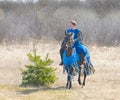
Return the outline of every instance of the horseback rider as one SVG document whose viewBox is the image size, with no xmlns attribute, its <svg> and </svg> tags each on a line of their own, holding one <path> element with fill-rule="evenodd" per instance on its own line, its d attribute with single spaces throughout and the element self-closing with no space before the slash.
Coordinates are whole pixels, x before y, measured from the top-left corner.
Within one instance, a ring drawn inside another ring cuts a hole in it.
<svg viewBox="0 0 120 100">
<path fill-rule="evenodd" d="M 82 38 L 83 40 L 82 36 L 82 32 L 77 28 L 77 22 L 73 20 L 71 20 L 70 23 L 70 28 L 69 28 L 65 31 L 65 35 L 70 34 L 72 34 L 72 37 L 74 44 L 78 43 L 82 43 Z M 65 44 L 65 39 L 64 39 L 61 46 L 60 53 L 61 59 L 61 63 L 58 65 L 63 65 L 62 56 L 63 53 L 66 48 L 64 44 Z"/>
</svg>

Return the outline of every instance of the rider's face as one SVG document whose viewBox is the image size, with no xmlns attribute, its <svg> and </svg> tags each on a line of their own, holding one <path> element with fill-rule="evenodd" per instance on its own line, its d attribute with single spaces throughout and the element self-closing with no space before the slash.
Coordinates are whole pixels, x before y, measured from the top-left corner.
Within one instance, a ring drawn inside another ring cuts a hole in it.
<svg viewBox="0 0 120 100">
<path fill-rule="evenodd" d="M 70 28 L 73 29 L 75 28 L 75 24 L 74 26 L 71 22 L 70 24 Z"/>
</svg>

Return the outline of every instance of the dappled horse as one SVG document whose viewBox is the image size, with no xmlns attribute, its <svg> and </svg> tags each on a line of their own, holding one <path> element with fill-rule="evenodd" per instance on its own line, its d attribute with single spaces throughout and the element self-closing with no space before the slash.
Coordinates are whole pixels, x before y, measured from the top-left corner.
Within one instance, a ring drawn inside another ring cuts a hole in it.
<svg viewBox="0 0 120 100">
<path fill-rule="evenodd" d="M 74 44 L 71 36 L 72 36 L 72 34 L 70 35 L 66 35 L 65 39 L 67 39 L 66 44 L 65 43 L 66 49 L 64 50 L 63 57 L 63 63 L 65 67 L 65 69 L 67 73 L 67 81 L 66 88 L 69 88 L 69 90 L 72 86 L 72 77 L 78 73 L 79 75 L 78 79 L 78 83 L 83 86 L 85 85 L 86 77 L 88 75 L 92 73 L 94 68 L 90 60 L 89 54 L 89 50 L 88 49 L 85 45 L 81 44 Z M 81 80 L 80 77 L 82 72 L 83 71 L 84 79 L 82 84 L 81 82 Z M 83 67 L 81 67 L 82 66 L 83 64 Z M 83 70 L 81 69 L 83 68 Z"/>
</svg>

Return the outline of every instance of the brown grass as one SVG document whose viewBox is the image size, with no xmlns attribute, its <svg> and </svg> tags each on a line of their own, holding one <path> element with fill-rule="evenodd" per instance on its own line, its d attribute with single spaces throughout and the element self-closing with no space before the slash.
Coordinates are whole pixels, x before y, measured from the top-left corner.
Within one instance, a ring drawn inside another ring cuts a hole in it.
<svg viewBox="0 0 120 100">
<path fill-rule="evenodd" d="M 120 47 L 109 47 L 111 48 L 103 47 L 98 47 L 94 46 L 90 47 L 91 58 L 96 70 L 95 74 L 87 77 L 86 86 L 83 88 L 77 84 L 77 77 L 74 78 L 73 84 L 73 88 L 70 90 L 66 90 L 64 87 L 66 83 L 66 74 L 62 74 L 62 67 L 58 65 L 60 61 L 59 52 L 60 44 L 58 43 L 48 43 L 50 44 L 43 43 L 39 43 L 33 47 L 34 46 L 30 44 L 26 45 L 19 46 L 21 45 L 4 46 L 0 46 L 0 96 L 0 100 L 119 100 L 120 96 L 120 62 L 119 64 L 120 57 L 119 53 L 120 49 Z M 32 52 L 34 48 L 36 48 L 39 55 L 40 55 L 44 58 L 47 53 L 49 53 L 50 57 L 54 60 L 53 66 L 57 68 L 56 75 L 58 76 L 58 80 L 49 88 L 40 87 L 38 88 L 34 88 L 26 87 L 28 88 L 18 86 L 21 84 L 21 73 L 19 69 L 22 67 L 24 69 L 24 65 L 29 63 L 28 59 L 26 55 L 27 53 Z"/>
</svg>

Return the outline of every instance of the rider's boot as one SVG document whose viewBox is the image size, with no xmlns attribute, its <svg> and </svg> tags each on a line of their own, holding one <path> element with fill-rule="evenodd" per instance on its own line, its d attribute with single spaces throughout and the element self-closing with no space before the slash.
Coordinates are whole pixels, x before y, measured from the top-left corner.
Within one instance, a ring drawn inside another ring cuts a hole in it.
<svg viewBox="0 0 120 100">
<path fill-rule="evenodd" d="M 63 64 L 62 60 L 61 63 L 58 65 L 63 65 Z"/>
</svg>

